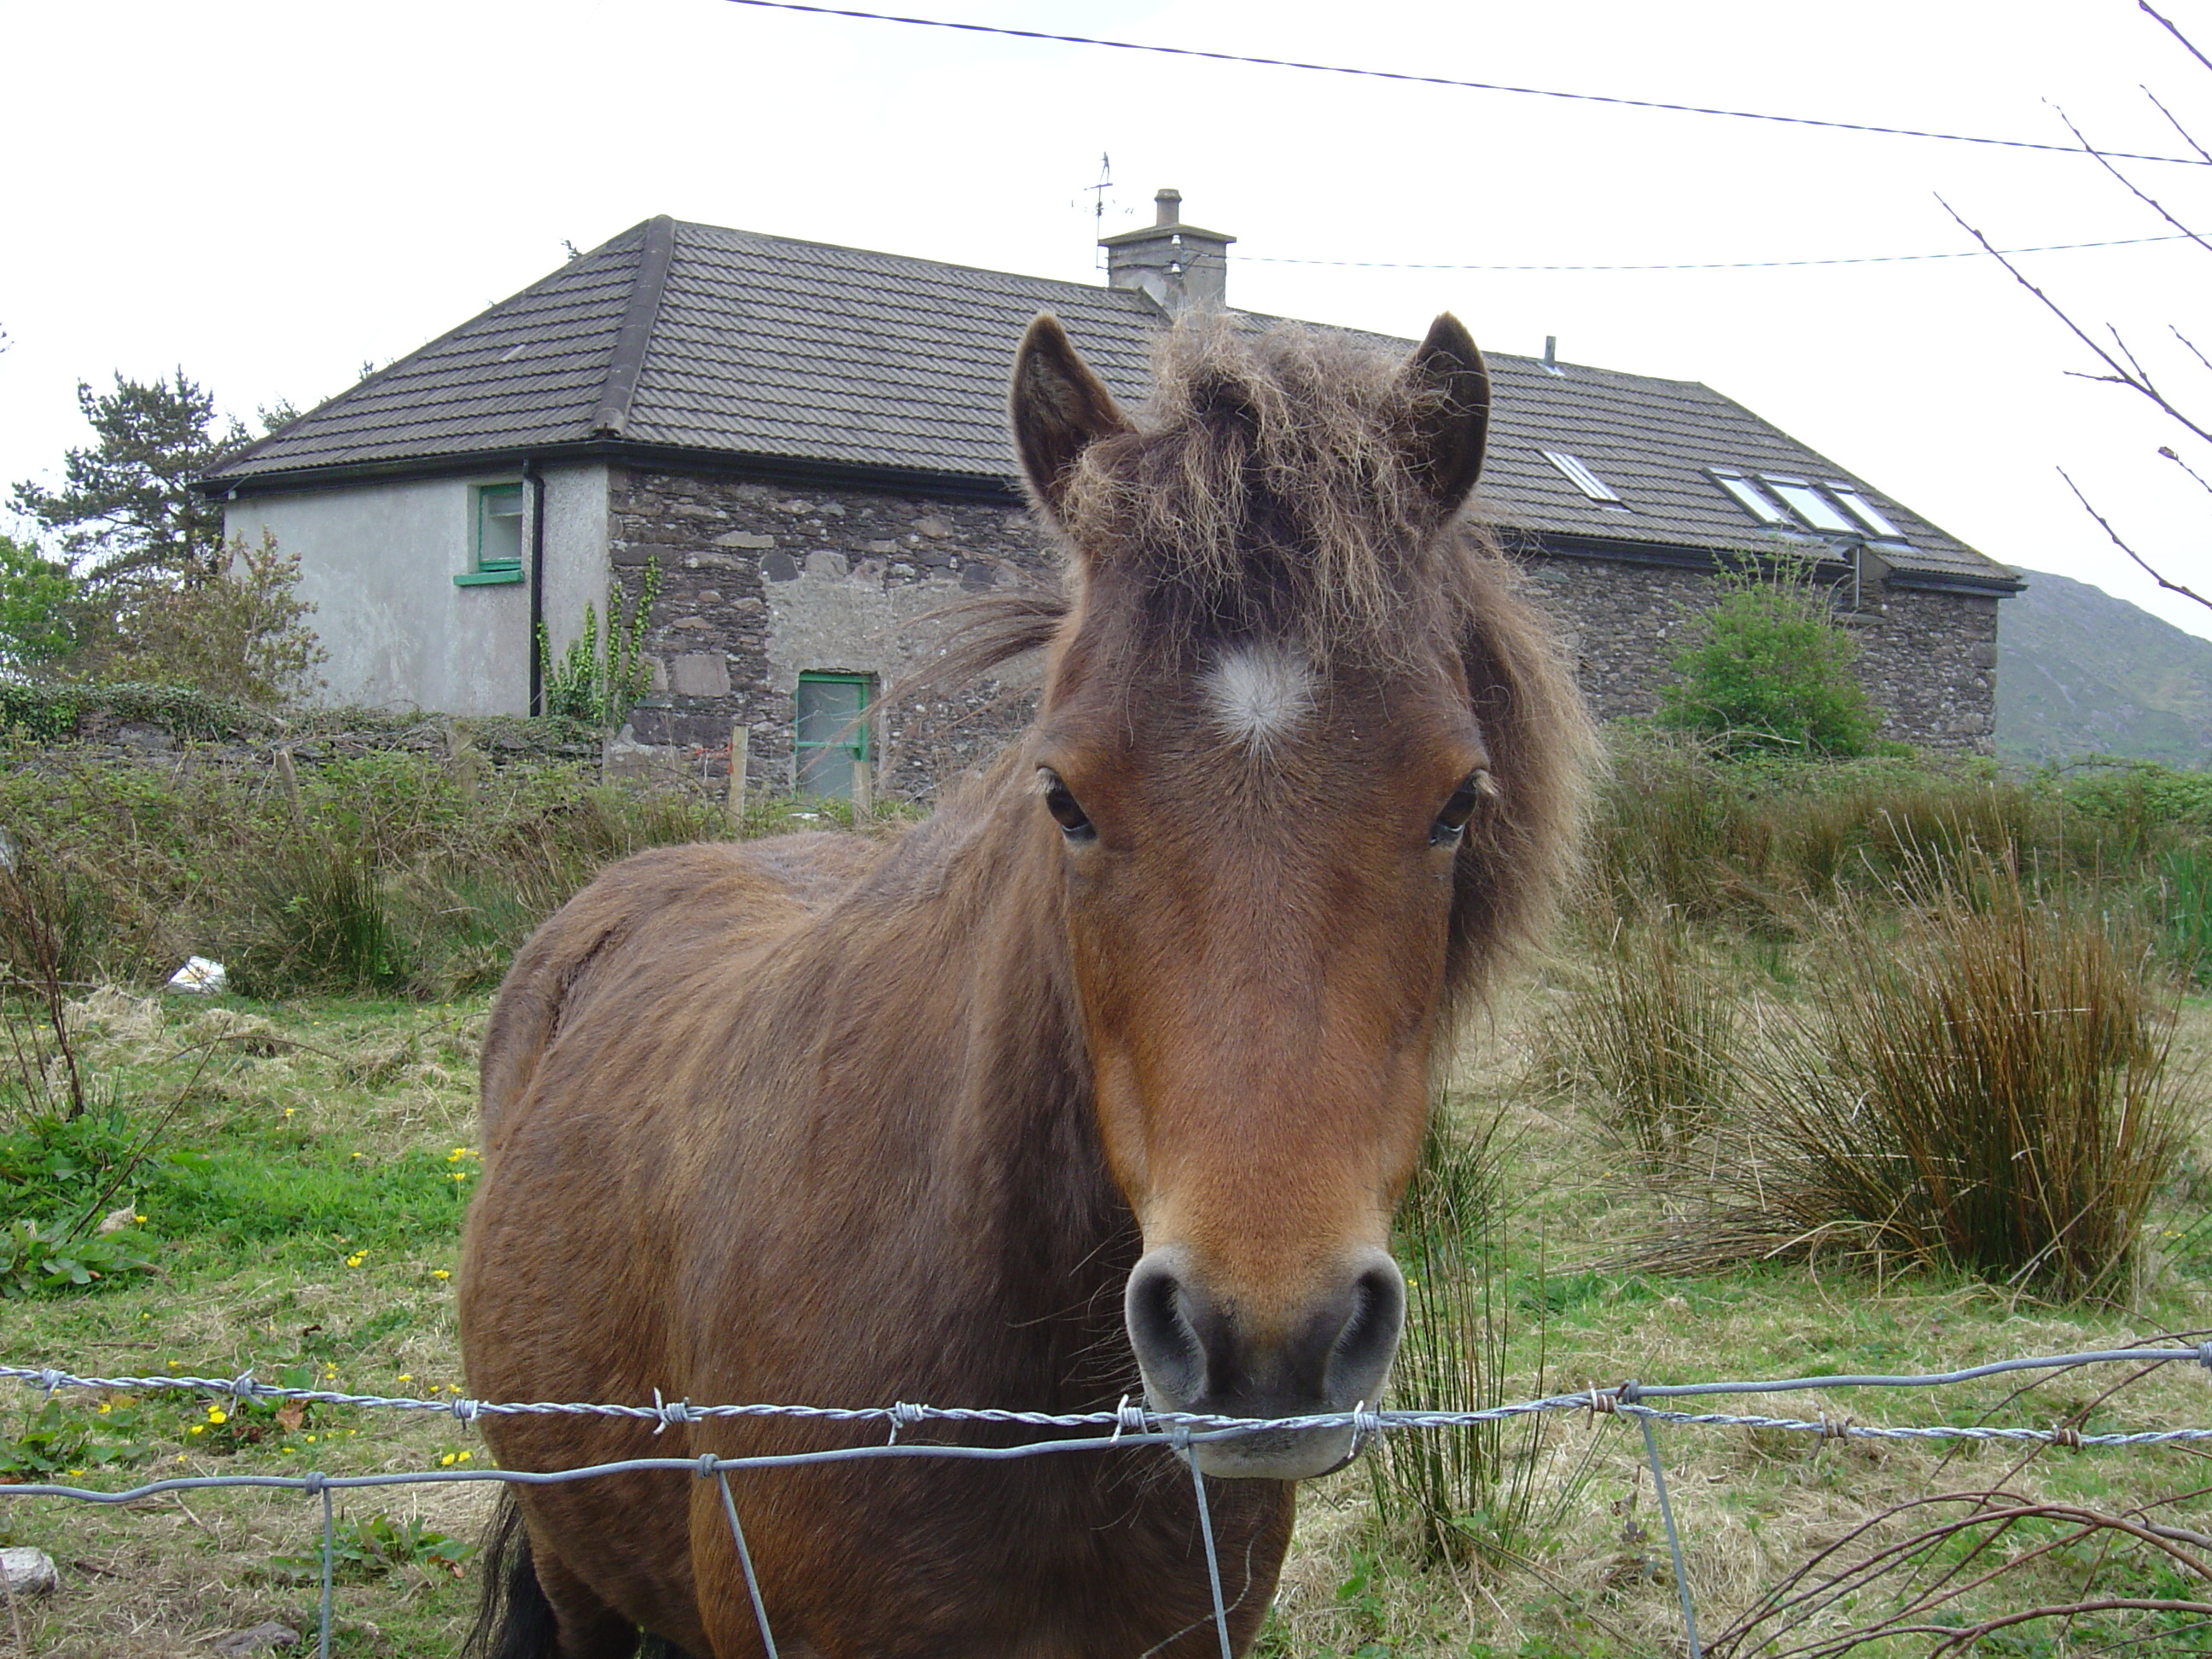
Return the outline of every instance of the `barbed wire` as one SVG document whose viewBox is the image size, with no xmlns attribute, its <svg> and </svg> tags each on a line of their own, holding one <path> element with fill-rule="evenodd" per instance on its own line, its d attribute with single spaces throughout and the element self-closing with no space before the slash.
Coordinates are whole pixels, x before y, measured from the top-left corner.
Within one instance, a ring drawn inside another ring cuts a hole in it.
<svg viewBox="0 0 2212 1659">
<path fill-rule="evenodd" d="M 653 1424 L 655 1436 L 672 1425 L 763 1419 L 886 1427 L 884 1442 L 785 1453 L 635 1457 L 553 1471 L 455 1468 L 343 1475 L 310 1470 L 296 1474 L 179 1475 L 111 1490 L 48 1481 L 0 1486 L 0 1498 L 54 1498 L 103 1505 L 130 1504 L 171 1492 L 224 1487 L 295 1491 L 320 1500 L 323 1517 L 319 1659 L 327 1659 L 331 1636 L 336 1492 L 389 1486 L 490 1483 L 538 1487 L 643 1472 L 684 1473 L 717 1480 L 768 1658 L 778 1653 L 729 1480 L 732 1473 L 882 1459 L 933 1458 L 989 1462 L 1165 1445 L 1191 1467 L 1215 1625 L 1224 1659 L 1232 1653 L 1204 1474 L 1194 1449 L 1261 1431 L 1351 1429 L 1355 1453 L 1391 1431 L 1466 1428 L 1535 1414 L 1579 1412 L 1637 1421 L 1665 1528 L 1691 1659 L 1703 1657 L 1656 1428 L 1752 1428 L 1839 1439 L 2017 1443 L 2081 1449 L 2212 1442 L 2212 1426 L 2085 1432 L 2072 1426 L 1907 1425 L 1662 1408 L 1647 1401 L 1862 1389 L 1910 1389 L 1953 1387 L 1993 1376 L 2110 1364 L 2158 1365 L 2191 1362 L 2212 1374 L 2212 1340 L 2192 1346 L 2108 1349 L 2008 1359 L 1935 1373 L 1835 1375 L 1651 1385 L 1633 1381 L 1468 1411 L 1356 1410 L 1274 1419 L 1155 1411 L 1125 1398 L 1113 1411 L 1066 1413 L 896 1402 L 888 1407 L 840 1407 L 756 1403 L 697 1406 L 684 1400 L 642 1404 L 425 1399 L 262 1383 L 250 1370 L 233 1377 L 190 1375 L 84 1376 L 54 1367 L 0 1366 L 0 1380 L 15 1379 L 51 1399 L 64 1389 L 136 1395 L 168 1393 L 442 1414 L 467 1425 L 489 1415 L 590 1415 Z M 900 1431 L 927 1423 L 968 1423 L 1054 1430 L 1109 1429 L 1112 1431 L 983 1446 L 900 1440 Z"/>
</svg>

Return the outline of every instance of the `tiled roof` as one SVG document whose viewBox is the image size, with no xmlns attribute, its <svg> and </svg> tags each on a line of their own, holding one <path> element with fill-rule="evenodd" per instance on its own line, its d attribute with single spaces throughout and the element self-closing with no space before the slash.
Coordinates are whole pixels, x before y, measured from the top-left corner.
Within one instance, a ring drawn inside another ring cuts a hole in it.
<svg viewBox="0 0 2212 1659">
<path fill-rule="evenodd" d="M 665 220 L 635 226 L 252 447 L 210 475 L 209 487 L 312 483 L 314 472 L 428 465 L 610 441 L 799 465 L 874 468 L 988 483 L 1014 472 L 1002 411 L 1013 345 L 1036 312 L 1051 310 L 1116 395 L 1137 399 L 1162 313 L 1145 295 Z M 1852 483 L 1904 532 L 1911 549 L 1882 549 L 1893 567 L 1919 576 L 2003 583 L 2012 574 L 1705 386 L 1493 354 L 1493 418 L 1480 499 L 1494 522 L 1533 534 L 1662 548 L 1771 552 L 1780 544 L 1712 481 L 1711 467 Z M 1547 448 L 1573 454 L 1621 497 L 1619 506 L 1590 500 L 1544 456 Z"/>
</svg>

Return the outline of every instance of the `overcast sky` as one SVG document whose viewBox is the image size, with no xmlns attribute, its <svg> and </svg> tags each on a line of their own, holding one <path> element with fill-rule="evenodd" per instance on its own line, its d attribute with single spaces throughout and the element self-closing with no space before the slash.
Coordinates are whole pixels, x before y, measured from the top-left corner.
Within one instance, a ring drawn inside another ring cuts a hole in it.
<svg viewBox="0 0 2212 1659">
<path fill-rule="evenodd" d="M 2003 247 L 2154 236 L 2169 228 L 2087 158 L 1638 110 L 768 11 L 719 0 L 391 0 L 372 9 L 245 0 L 38 7 L 8 0 L 4 38 L 13 73 L 0 118 L 10 200 L 0 250 L 0 483 L 52 472 L 82 428 L 74 385 L 183 367 L 241 415 L 281 398 L 307 406 L 539 276 L 563 258 L 654 214 L 1060 278 L 1095 281 L 1093 185 L 1110 155 L 1106 232 L 1150 222 L 1154 189 L 1180 187 L 1190 221 L 1232 234 L 1231 303 L 1409 336 L 1449 307 L 1492 349 L 1534 354 L 1553 334 L 1565 360 L 1707 382 L 2002 562 L 2087 579 L 2212 636 L 2212 613 L 2157 597 L 2065 492 L 2060 466 L 2168 574 L 2212 594 L 2212 499 L 2155 452 L 2170 443 L 2210 477 L 2212 452 L 2126 392 L 2067 377 L 2094 362 L 1987 258 L 1778 270 L 1545 272 L 1388 268 L 1820 260 L 1966 249 L 1939 195 Z M 1577 92 L 2066 143 L 2061 108 L 2105 148 L 2185 154 L 2142 88 L 2157 93 L 2212 149 L 2212 78 L 2130 0 L 1865 0 L 1847 8 L 1730 0 L 1306 3 L 1288 0 L 904 0 L 886 10 Z M 2170 334 L 2176 324 L 2212 351 L 2212 252 L 2168 243 L 2024 256 L 2022 265 L 2088 325 L 2113 325 L 2210 420 L 2212 381 Z M 2212 231 L 2212 167 L 2126 163 L 2132 178 Z M 2212 0 L 2160 5 L 2212 54 Z"/>
</svg>

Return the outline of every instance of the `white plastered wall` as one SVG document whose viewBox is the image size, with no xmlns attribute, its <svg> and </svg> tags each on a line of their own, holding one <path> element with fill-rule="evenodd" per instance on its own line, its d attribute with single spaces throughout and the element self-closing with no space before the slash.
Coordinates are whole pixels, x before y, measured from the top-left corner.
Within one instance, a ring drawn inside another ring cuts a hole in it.
<svg viewBox="0 0 2212 1659">
<path fill-rule="evenodd" d="M 476 488 L 518 481 L 512 471 L 469 477 L 376 482 L 240 497 L 226 504 L 226 533 L 258 544 L 265 529 L 301 561 L 301 597 L 316 607 L 311 621 L 330 657 L 322 669 L 322 702 L 475 715 L 523 714 L 528 712 L 530 600 L 528 583 L 458 586 L 453 578 L 472 568 Z M 605 468 L 591 465 L 545 469 L 545 615 L 556 647 L 577 633 L 585 601 L 603 604 L 607 584 Z M 528 568 L 534 503 L 525 491 L 524 559 Z"/>
</svg>

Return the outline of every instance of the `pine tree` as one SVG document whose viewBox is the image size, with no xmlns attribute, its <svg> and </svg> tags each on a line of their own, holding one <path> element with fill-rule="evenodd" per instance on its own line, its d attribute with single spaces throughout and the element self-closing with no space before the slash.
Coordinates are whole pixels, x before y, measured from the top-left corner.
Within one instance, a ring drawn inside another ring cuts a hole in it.
<svg viewBox="0 0 2212 1659">
<path fill-rule="evenodd" d="M 15 486 L 14 505 L 58 539 L 60 549 L 81 579 L 97 586 L 131 586 L 149 579 L 197 580 L 214 574 L 223 563 L 222 507 L 193 491 L 192 481 L 248 441 L 248 434 L 234 421 L 219 421 L 213 395 L 179 369 L 143 385 L 117 373 L 113 392 L 100 394 L 82 381 L 77 389 L 79 405 L 99 440 L 92 447 L 70 450 L 64 459 L 63 488 L 51 490 L 31 480 Z"/>
</svg>

